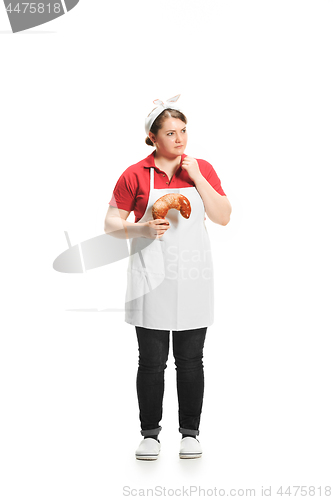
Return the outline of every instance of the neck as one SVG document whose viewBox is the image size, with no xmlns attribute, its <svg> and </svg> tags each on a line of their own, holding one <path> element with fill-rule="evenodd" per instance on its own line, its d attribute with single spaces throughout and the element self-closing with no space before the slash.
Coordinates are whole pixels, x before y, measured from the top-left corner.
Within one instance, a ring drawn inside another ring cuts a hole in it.
<svg viewBox="0 0 333 500">
<path fill-rule="evenodd" d="M 154 154 L 155 164 L 157 166 L 163 170 L 166 170 L 171 171 L 176 170 L 179 166 L 181 162 L 181 154 L 180 156 L 172 157 L 166 157 L 162 155 L 156 150 Z"/>
</svg>

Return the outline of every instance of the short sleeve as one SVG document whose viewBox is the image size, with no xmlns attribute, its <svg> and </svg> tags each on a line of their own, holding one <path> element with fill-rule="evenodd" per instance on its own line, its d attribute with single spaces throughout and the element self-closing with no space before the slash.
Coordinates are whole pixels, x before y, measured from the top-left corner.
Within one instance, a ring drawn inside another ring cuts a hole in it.
<svg viewBox="0 0 333 500">
<path fill-rule="evenodd" d="M 226 196 L 226 194 L 222 188 L 220 179 L 219 178 L 217 174 L 212 165 L 208 162 L 204 160 L 198 160 L 200 169 L 205 178 L 216 191 L 223 196 Z"/>
<path fill-rule="evenodd" d="M 128 168 L 120 177 L 117 182 L 113 191 L 111 201 L 110 199 L 109 205 L 125 210 L 130 212 L 134 210 L 137 188 L 135 181 L 135 177 L 132 175 L 130 175 Z"/>
</svg>

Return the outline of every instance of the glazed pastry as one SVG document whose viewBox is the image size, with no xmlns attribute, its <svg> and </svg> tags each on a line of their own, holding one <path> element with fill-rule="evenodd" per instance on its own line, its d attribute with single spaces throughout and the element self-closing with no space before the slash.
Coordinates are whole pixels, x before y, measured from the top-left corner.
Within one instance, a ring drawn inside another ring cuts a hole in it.
<svg viewBox="0 0 333 500">
<path fill-rule="evenodd" d="M 169 210 L 173 208 L 179 210 L 182 216 L 187 219 L 190 217 L 191 211 L 191 206 L 189 201 L 186 197 L 181 194 L 177 193 L 171 193 L 165 195 L 160 198 L 153 204 L 152 211 L 153 219 L 160 219 L 165 218 Z"/>
</svg>

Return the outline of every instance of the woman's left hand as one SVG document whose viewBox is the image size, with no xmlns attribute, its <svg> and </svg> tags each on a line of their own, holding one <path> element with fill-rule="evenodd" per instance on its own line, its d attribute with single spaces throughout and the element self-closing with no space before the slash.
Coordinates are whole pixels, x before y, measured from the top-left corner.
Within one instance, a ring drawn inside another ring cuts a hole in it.
<svg viewBox="0 0 333 500">
<path fill-rule="evenodd" d="M 199 167 L 197 160 L 195 158 L 188 156 L 187 156 L 183 159 L 181 167 L 186 171 L 193 182 L 197 182 L 195 181 L 202 176 Z"/>
</svg>

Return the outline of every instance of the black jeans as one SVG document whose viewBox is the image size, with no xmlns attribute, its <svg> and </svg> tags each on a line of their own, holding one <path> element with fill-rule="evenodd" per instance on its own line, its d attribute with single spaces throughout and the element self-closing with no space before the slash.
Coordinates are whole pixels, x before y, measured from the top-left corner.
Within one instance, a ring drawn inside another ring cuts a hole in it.
<svg viewBox="0 0 333 500">
<path fill-rule="evenodd" d="M 162 417 L 162 407 L 164 391 L 164 371 L 167 366 L 167 362 L 169 350 L 169 330 L 155 330 L 136 326 L 139 354 L 139 363 L 136 382 L 139 408 L 139 416 L 141 424 L 141 434 L 145 436 L 158 435 L 161 429 L 159 424 Z M 203 350 L 207 327 L 199 329 L 172 331 L 173 353 L 175 359 L 177 382 L 177 391 L 179 407 L 178 415 L 179 419 L 179 432 L 195 436 L 199 434 L 199 426 L 203 400 L 204 389 Z"/>
</svg>

